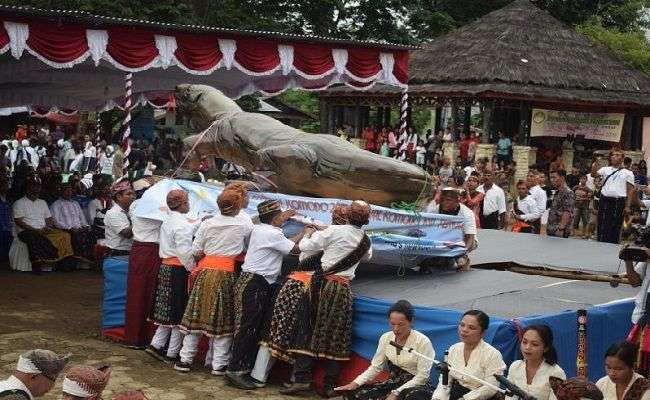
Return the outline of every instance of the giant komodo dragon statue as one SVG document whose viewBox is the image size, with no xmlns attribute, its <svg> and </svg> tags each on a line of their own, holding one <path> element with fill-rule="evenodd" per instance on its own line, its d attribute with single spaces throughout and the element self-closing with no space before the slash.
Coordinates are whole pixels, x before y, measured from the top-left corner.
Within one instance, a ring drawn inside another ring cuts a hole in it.
<svg viewBox="0 0 650 400">
<path fill-rule="evenodd" d="M 189 158 L 189 168 L 197 168 L 201 156 L 213 155 L 242 166 L 251 171 L 273 171 L 275 183 L 281 193 L 317 197 L 325 197 L 347 199 L 363 199 L 373 204 L 386 205 L 399 201 L 414 201 L 430 181 L 430 177 L 422 169 L 410 164 L 362 150 L 342 139 L 329 134 L 312 134 L 293 128 L 262 114 L 245 112 L 233 101 L 212 86 L 183 84 L 176 87 L 176 100 L 179 111 L 189 116 L 194 127 L 202 131 L 216 120 Z M 190 150 L 198 139 L 198 134 L 184 139 L 185 152 Z"/>
</svg>

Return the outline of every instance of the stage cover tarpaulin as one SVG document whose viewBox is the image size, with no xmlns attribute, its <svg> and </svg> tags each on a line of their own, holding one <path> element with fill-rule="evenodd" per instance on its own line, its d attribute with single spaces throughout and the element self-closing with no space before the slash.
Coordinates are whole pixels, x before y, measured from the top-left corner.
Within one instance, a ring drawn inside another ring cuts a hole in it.
<svg viewBox="0 0 650 400">
<path fill-rule="evenodd" d="M 451 257 L 462 255 L 465 251 L 463 240 L 461 217 L 436 214 L 423 214 L 387 208 L 373 205 L 369 224 L 364 228 L 372 240 L 373 256 L 371 262 L 375 264 L 392 265 L 400 265 L 404 257 L 411 259 L 431 257 Z M 167 216 L 168 210 L 164 202 L 169 190 L 181 188 L 189 193 L 191 210 L 189 218 L 200 218 L 218 213 L 216 199 L 223 187 L 182 180 L 165 179 L 157 183 L 146 191 L 134 210 L 135 216 L 163 221 Z M 349 204 L 347 200 L 293 196 L 276 193 L 249 192 L 249 205 L 245 211 L 254 218 L 257 214 L 256 207 L 261 202 L 268 199 L 275 199 L 280 201 L 283 209 L 293 209 L 305 217 L 327 224 L 331 224 L 331 212 L 336 204 Z M 304 224 L 292 220 L 282 228 L 286 236 L 295 235 Z"/>
<path fill-rule="evenodd" d="M 532 137 L 544 136 L 563 137 L 570 135 L 583 137 L 587 139 L 614 142 L 619 142 L 622 130 L 625 115 L 621 113 L 589 113 L 551 110 L 534 108 L 532 111 L 531 134 Z"/>
<path fill-rule="evenodd" d="M 312 36 L 135 21 L 93 15 L 79 11 L 43 10 L 0 5 L 0 107 L 23 105 L 55 106 L 86 110 L 101 110 L 110 100 L 122 104 L 124 72 L 134 72 L 133 87 L 135 98 L 148 91 L 170 91 L 179 83 L 202 83 L 216 87 L 232 98 L 257 92 L 269 95 L 293 88 L 321 90 L 335 84 L 345 84 L 358 89 L 367 89 L 377 83 L 406 88 L 408 80 L 408 46 L 366 41 L 349 41 Z"/>
</svg>

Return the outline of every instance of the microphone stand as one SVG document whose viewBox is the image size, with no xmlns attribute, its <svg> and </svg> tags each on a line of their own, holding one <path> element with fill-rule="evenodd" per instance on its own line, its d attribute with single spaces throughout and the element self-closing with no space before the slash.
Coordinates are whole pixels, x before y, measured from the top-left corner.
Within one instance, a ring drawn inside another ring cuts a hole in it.
<svg viewBox="0 0 650 400">
<path fill-rule="evenodd" d="M 446 361 L 444 362 L 439 361 L 420 353 L 411 347 L 404 346 L 399 344 L 394 341 L 390 341 L 389 344 L 402 351 L 406 351 L 433 363 L 434 367 L 441 372 L 443 384 L 444 386 L 448 386 L 448 378 L 449 372 L 453 372 L 457 374 L 462 375 L 502 394 L 506 396 L 516 396 L 523 400 L 536 400 L 534 397 L 529 395 L 523 390 L 503 376 L 494 374 L 494 377 L 507 388 L 502 390 L 502 388 L 482 379 L 450 366 Z M 447 351 L 444 355 L 446 360 Z"/>
</svg>

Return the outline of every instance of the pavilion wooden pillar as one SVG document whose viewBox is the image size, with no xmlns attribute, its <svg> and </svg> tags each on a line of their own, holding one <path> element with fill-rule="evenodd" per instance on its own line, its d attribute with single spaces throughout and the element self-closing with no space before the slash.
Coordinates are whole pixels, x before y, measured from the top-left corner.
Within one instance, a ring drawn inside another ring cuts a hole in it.
<svg viewBox="0 0 650 400">
<path fill-rule="evenodd" d="M 471 104 L 469 105 L 465 105 L 464 110 L 464 119 L 463 123 L 464 123 L 463 129 L 463 133 L 465 134 L 469 134 L 471 122 Z"/>
<path fill-rule="evenodd" d="M 530 125 L 532 108 L 529 102 L 522 101 L 520 104 L 519 113 L 520 120 L 519 124 L 518 135 L 516 143 L 523 145 L 528 145 L 530 138 Z"/>
<path fill-rule="evenodd" d="M 485 144 L 489 143 L 489 139 L 491 135 L 493 115 L 494 113 L 494 101 L 489 100 L 483 104 L 483 125 L 482 129 L 483 131 L 481 135 L 480 141 Z"/>
<path fill-rule="evenodd" d="M 320 128 L 320 132 L 326 133 L 330 133 L 330 128 L 329 124 L 330 118 L 330 108 L 329 104 L 322 97 L 319 102 L 319 110 Z"/>
<path fill-rule="evenodd" d="M 383 126 L 388 127 L 392 126 L 391 125 L 391 107 L 385 107 L 384 110 L 384 121 Z"/>
<path fill-rule="evenodd" d="M 383 106 L 377 106 L 376 108 L 376 112 L 375 125 L 380 129 L 383 124 L 383 110 L 384 110 Z"/>
<path fill-rule="evenodd" d="M 452 112 L 452 136 L 454 140 L 459 140 L 459 109 L 458 104 L 454 101 L 451 106 Z"/>
<path fill-rule="evenodd" d="M 434 128 L 434 133 L 436 133 L 443 128 L 442 114 L 443 108 L 439 106 L 435 108 L 435 115 L 436 113 Z"/>
<path fill-rule="evenodd" d="M 360 100 L 356 97 L 354 124 L 355 122 L 354 133 L 355 137 L 360 137 L 361 135 L 361 128 L 362 130 L 361 123 L 362 125 L 361 111 Z"/>
</svg>

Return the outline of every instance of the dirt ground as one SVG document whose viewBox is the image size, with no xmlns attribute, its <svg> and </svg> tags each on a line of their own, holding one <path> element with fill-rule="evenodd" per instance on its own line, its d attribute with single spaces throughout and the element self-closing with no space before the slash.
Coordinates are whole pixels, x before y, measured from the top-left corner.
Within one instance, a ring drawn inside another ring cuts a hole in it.
<svg viewBox="0 0 650 400">
<path fill-rule="evenodd" d="M 173 370 L 170 366 L 157 362 L 143 352 L 129 349 L 103 339 L 99 335 L 102 288 L 102 275 L 98 272 L 53 273 L 37 276 L 27 273 L 16 273 L 0 269 L 0 379 L 5 379 L 13 369 L 20 353 L 35 348 L 49 349 L 60 353 L 73 353 L 72 363 L 87 363 L 98 366 L 108 364 L 112 365 L 112 376 L 103 397 L 109 400 L 113 394 L 126 389 L 142 389 L 151 400 L 219 399 L 230 400 L 261 399 L 286 400 L 291 398 L 278 394 L 279 385 L 274 385 L 254 391 L 243 391 L 228 386 L 224 377 L 213 377 L 206 369 L 187 374 L 182 374 Z M 62 377 L 58 379 L 56 388 L 43 398 L 49 400 L 60 399 Z M 313 399 L 318 398 L 305 396 L 302 399 Z"/>
</svg>

